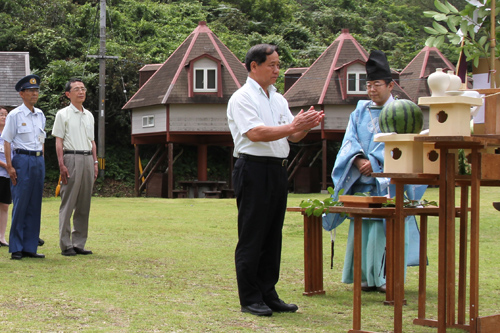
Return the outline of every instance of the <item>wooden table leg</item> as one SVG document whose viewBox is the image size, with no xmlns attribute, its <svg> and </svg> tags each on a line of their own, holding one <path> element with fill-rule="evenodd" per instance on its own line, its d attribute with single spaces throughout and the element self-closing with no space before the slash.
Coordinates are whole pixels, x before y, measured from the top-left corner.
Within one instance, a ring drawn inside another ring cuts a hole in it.
<svg viewBox="0 0 500 333">
<path fill-rule="evenodd" d="M 467 250 L 468 244 L 467 240 L 468 232 L 468 185 L 461 185 L 460 218 L 459 255 L 458 299 L 458 313 L 457 320 L 458 324 L 464 325 L 465 323 L 466 292 L 467 261 Z"/>
<path fill-rule="evenodd" d="M 477 148 L 472 149 L 471 174 L 471 222 L 470 251 L 470 296 L 469 300 L 470 304 L 470 332 L 477 332 L 476 320 L 479 314 L 478 303 L 478 298 L 479 288 L 478 284 L 479 278 L 479 222 L 480 200 L 480 186 L 481 164 L 481 157 Z"/>
<path fill-rule="evenodd" d="M 404 263 L 405 241 L 405 217 L 403 213 L 404 197 L 404 183 L 396 183 L 395 207 L 394 228 L 394 332 L 398 333 L 402 332 L 402 311 L 404 295 L 404 269 L 405 271 Z"/>
<path fill-rule="evenodd" d="M 392 305 L 394 302 L 394 222 L 394 218 L 387 218 L 386 221 L 386 283 L 386 298 L 385 305 Z"/>
<path fill-rule="evenodd" d="M 418 306 L 418 319 L 425 319 L 426 311 L 426 287 L 427 253 L 427 234 L 428 226 L 427 222 L 428 218 L 427 215 L 421 215 L 420 218 L 420 241 L 419 264 L 419 283 Z"/>
<path fill-rule="evenodd" d="M 446 179 L 447 173 L 447 161 L 448 149 L 441 149 L 440 168 L 439 191 L 439 225 L 438 258 L 438 333 L 446 333 L 446 275 L 446 235 L 447 211 L 446 207 L 447 203 L 447 183 Z"/>
<path fill-rule="evenodd" d="M 446 279 L 447 289 L 446 293 L 447 325 L 451 326 L 455 324 L 455 308 L 456 304 L 455 293 L 456 289 L 455 280 L 456 273 L 455 268 L 455 207 L 455 154 L 449 152 L 446 157 L 447 159 L 447 181 L 446 222 L 446 270 L 447 268 Z"/>
<path fill-rule="evenodd" d="M 353 266 L 354 274 L 354 283 L 353 290 L 354 288 L 353 299 L 353 330 L 361 330 L 361 281 L 362 277 L 361 264 L 362 238 L 362 216 L 354 216 L 354 268 Z"/>
<path fill-rule="evenodd" d="M 316 290 L 316 294 L 324 294 L 325 292 L 323 289 L 323 258 L 322 235 L 322 217 L 317 217 L 314 222 L 314 233 L 313 235 L 316 246 L 314 246 L 313 257 L 316 275 L 314 277 L 314 289 Z"/>
<path fill-rule="evenodd" d="M 322 235 L 322 224 L 321 217 L 312 216 L 308 216 L 303 212 L 304 220 L 304 287 L 305 289 L 303 295 L 309 296 L 321 294 L 324 294 L 323 286 Z"/>
</svg>

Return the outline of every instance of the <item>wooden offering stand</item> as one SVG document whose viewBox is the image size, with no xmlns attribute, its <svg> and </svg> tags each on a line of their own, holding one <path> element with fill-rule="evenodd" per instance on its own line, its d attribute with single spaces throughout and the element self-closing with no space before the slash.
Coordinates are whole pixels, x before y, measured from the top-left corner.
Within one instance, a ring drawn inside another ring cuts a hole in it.
<svg viewBox="0 0 500 333">
<path fill-rule="evenodd" d="M 362 208 L 381 208 L 383 204 L 387 202 L 387 197 L 383 196 L 367 196 L 345 195 L 340 195 L 338 201 L 343 203 L 344 207 L 348 207 L 353 208 L 353 207 Z"/>
</svg>

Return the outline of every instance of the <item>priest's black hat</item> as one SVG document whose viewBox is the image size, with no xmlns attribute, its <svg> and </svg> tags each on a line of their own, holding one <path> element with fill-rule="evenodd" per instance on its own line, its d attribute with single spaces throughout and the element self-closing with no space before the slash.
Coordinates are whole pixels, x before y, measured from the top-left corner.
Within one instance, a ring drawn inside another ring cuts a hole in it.
<svg viewBox="0 0 500 333">
<path fill-rule="evenodd" d="M 370 53 L 368 61 L 366 63 L 367 81 L 382 80 L 392 79 L 391 72 L 387 59 L 386 55 L 382 51 L 376 50 Z"/>
</svg>

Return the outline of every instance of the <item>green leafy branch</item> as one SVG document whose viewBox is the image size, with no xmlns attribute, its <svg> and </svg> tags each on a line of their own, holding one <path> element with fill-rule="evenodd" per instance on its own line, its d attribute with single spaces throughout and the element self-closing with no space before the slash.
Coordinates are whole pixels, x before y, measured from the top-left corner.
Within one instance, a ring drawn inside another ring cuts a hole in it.
<svg viewBox="0 0 500 333">
<path fill-rule="evenodd" d="M 485 5 L 479 8 L 471 4 L 467 4 L 464 10 L 460 11 L 446 0 L 443 4 L 440 0 L 435 0 L 434 3 L 437 11 L 424 11 L 424 16 L 433 18 L 432 27 L 424 27 L 424 30 L 431 35 L 426 41 L 426 45 L 432 47 L 439 47 L 444 43 L 446 38 L 453 44 L 461 46 L 466 56 L 468 61 L 472 60 L 475 67 L 479 65 L 479 58 L 484 57 L 489 57 L 491 39 L 496 37 L 490 35 L 491 0 L 488 0 Z M 500 45 L 496 44 L 495 52 L 497 58 L 500 53 Z M 464 42 L 462 47 L 462 37 L 456 33 L 460 30 L 464 37 Z M 495 35 L 500 35 L 500 27 L 496 26 Z M 500 11 L 500 6 L 496 6 L 496 16 Z"/>
<path fill-rule="evenodd" d="M 431 206 L 438 206 L 437 202 L 435 201 L 430 201 L 425 199 L 419 200 L 412 200 L 405 198 L 403 203 L 403 207 L 406 208 L 415 208 Z M 386 203 L 382 204 L 383 207 L 395 207 L 395 203 L 396 203 L 394 198 L 390 198 Z"/>
<path fill-rule="evenodd" d="M 331 187 L 326 188 L 331 196 L 323 200 L 315 199 L 308 199 L 301 202 L 299 206 L 304 209 L 307 216 L 313 215 L 317 217 L 321 216 L 324 212 L 328 211 L 328 207 L 344 206 L 343 202 L 337 201 L 332 198 L 335 190 Z M 405 198 L 403 205 L 406 208 L 413 208 L 431 206 L 437 206 L 437 201 L 429 201 L 425 199 L 419 200 L 411 200 Z M 383 207 L 394 207 L 396 202 L 394 198 L 390 198 L 392 199 L 388 199 L 386 203 L 382 204 Z M 358 192 L 353 195 L 360 196 L 364 196 L 368 197 L 371 196 L 369 192 Z M 339 190 L 339 196 L 344 194 L 344 189 Z M 341 213 L 341 215 L 345 215 L 345 213 Z"/>
<path fill-rule="evenodd" d="M 329 207 L 339 206 L 343 206 L 343 203 L 338 201 L 334 200 L 332 196 L 334 194 L 334 190 L 332 187 L 328 187 L 327 190 L 331 196 L 323 200 L 315 199 L 310 199 L 304 200 L 300 203 L 300 207 L 305 209 L 305 213 L 309 216 L 313 215 L 317 217 L 321 216 Z M 344 193 L 344 189 L 339 190 L 339 195 L 342 195 Z"/>
</svg>

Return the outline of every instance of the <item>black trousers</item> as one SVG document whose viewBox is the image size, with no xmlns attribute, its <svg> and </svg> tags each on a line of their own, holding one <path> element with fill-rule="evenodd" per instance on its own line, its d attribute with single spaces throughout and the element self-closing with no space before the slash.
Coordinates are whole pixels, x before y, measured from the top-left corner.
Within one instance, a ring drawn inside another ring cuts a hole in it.
<svg viewBox="0 0 500 333">
<path fill-rule="evenodd" d="M 287 167 L 282 165 L 252 161 L 239 158 L 235 164 L 233 175 L 233 181 L 238 209 L 238 242 L 235 253 L 235 261 L 239 296 L 241 305 L 246 306 L 251 304 L 279 298 L 274 286 L 279 281 L 282 241 L 282 231 L 287 201 Z"/>
</svg>

